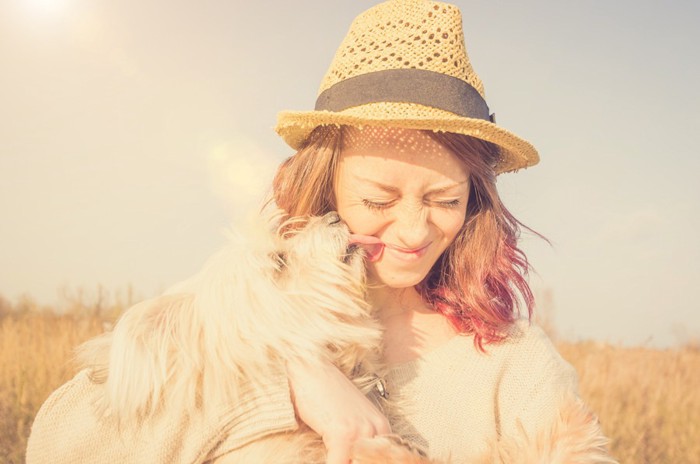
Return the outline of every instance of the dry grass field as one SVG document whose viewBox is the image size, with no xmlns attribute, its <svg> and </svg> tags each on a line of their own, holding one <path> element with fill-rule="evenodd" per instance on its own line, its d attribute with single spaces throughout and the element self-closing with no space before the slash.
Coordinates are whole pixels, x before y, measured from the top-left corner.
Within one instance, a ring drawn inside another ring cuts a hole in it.
<svg viewBox="0 0 700 464">
<path fill-rule="evenodd" d="M 560 351 L 579 371 L 582 395 L 598 414 L 606 433 L 612 439 L 611 450 L 620 463 L 700 463 L 700 349 L 696 346 L 688 346 L 674 350 L 632 349 L 589 343 L 559 343 Z M 0 463 L 21 463 L 33 416 L 50 392 L 73 375 L 71 363 L 72 350 L 79 343 L 102 331 L 104 318 L 85 311 L 74 311 L 70 314 L 59 316 L 47 311 L 4 309 L 0 306 Z"/>
<path fill-rule="evenodd" d="M 96 317 L 66 315 L 61 317 L 50 313 L 31 313 L 1 316 L 0 323 L 0 463 L 24 463 L 23 453 L 33 417 L 50 392 L 74 375 L 71 363 L 72 351 L 74 347 L 102 330 L 102 321 Z"/>
</svg>

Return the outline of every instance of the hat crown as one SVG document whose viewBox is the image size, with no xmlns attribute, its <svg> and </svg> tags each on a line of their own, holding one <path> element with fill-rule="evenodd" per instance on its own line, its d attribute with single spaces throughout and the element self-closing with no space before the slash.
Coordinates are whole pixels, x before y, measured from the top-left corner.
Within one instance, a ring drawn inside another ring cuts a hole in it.
<svg viewBox="0 0 700 464">
<path fill-rule="evenodd" d="M 372 72 L 397 69 L 420 69 L 439 73 L 460 79 L 474 88 L 484 98 L 483 84 L 472 68 L 465 48 L 461 14 L 457 7 L 449 4 L 424 0 L 389 0 L 370 8 L 355 19 L 336 53 L 319 89 L 319 95 L 336 84 L 347 79 Z"/>
</svg>

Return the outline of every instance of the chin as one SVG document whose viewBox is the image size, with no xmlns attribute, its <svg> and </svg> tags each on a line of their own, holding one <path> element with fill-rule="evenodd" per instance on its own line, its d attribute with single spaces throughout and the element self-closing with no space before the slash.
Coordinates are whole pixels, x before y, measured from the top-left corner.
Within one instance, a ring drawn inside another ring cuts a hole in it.
<svg viewBox="0 0 700 464">
<path fill-rule="evenodd" d="M 429 270 L 418 272 L 411 272 L 380 269 L 370 269 L 370 282 L 373 284 L 379 284 L 390 288 L 399 289 L 413 287 L 417 285 L 424 280 Z"/>
</svg>

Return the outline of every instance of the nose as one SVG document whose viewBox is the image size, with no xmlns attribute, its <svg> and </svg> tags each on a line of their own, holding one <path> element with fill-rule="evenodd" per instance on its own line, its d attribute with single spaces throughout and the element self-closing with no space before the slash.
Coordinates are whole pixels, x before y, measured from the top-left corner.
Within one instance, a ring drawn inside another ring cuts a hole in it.
<svg viewBox="0 0 700 464">
<path fill-rule="evenodd" d="M 336 224 L 340 222 L 340 217 L 337 212 L 333 211 L 328 213 L 324 216 L 324 220 L 328 225 L 332 225 Z"/>
<path fill-rule="evenodd" d="M 430 221 L 428 209 L 420 206 L 407 206 L 398 211 L 395 224 L 397 228 L 397 238 L 402 242 L 396 245 L 402 246 L 408 249 L 415 249 L 426 245 L 428 241 L 430 233 Z"/>
</svg>

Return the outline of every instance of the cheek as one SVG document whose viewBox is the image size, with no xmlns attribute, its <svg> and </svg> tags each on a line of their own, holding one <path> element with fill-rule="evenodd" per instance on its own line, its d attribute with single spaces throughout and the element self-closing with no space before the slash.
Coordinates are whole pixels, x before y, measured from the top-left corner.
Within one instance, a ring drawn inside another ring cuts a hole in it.
<svg viewBox="0 0 700 464">
<path fill-rule="evenodd" d="M 336 188 L 335 193 L 335 202 L 336 210 L 344 222 L 345 222 L 352 233 L 367 235 L 375 235 L 383 226 L 384 221 L 382 215 L 368 210 L 366 206 L 362 204 L 362 200 L 360 196 L 356 194 Z"/>
<path fill-rule="evenodd" d="M 454 240 L 457 235 L 459 234 L 463 227 L 465 222 L 465 215 L 461 215 L 457 220 L 452 223 L 450 228 L 449 231 L 450 238 L 450 242 Z"/>
<path fill-rule="evenodd" d="M 453 212 L 446 212 L 438 214 L 434 219 L 434 222 L 442 232 L 446 242 L 450 243 L 454 240 L 461 230 L 466 219 L 466 212 L 451 211 Z"/>
<path fill-rule="evenodd" d="M 384 222 L 379 215 L 369 211 L 362 205 L 351 205 L 340 203 L 337 206 L 337 211 L 343 221 L 345 222 L 352 233 L 367 235 L 375 235 L 382 227 Z"/>
</svg>

